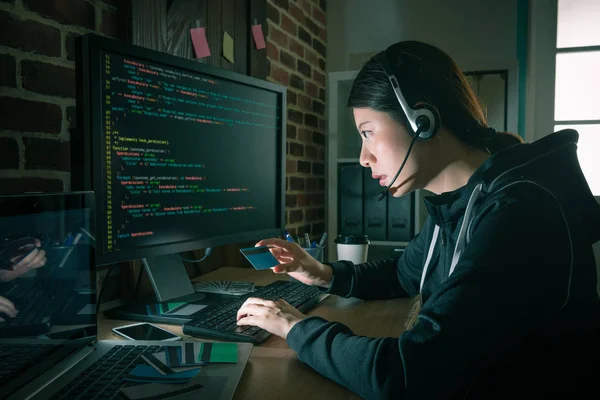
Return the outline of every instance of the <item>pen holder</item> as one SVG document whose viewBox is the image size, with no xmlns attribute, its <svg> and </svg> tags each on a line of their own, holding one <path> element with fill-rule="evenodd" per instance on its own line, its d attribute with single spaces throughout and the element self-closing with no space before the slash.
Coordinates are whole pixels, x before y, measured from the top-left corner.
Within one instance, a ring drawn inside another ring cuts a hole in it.
<svg viewBox="0 0 600 400">
<path fill-rule="evenodd" d="M 322 263 L 324 262 L 324 252 L 325 246 L 321 247 L 309 248 L 303 248 L 306 252 L 318 261 Z M 289 280 L 293 282 L 301 282 L 289 276 Z"/>
<path fill-rule="evenodd" d="M 305 251 L 314 258 L 321 263 L 324 262 L 324 252 L 325 246 L 321 247 L 309 248 L 304 248 Z"/>
<path fill-rule="evenodd" d="M 47 265 L 58 268 L 63 268 L 68 259 L 75 248 L 74 246 L 57 245 L 59 246 L 48 246 L 42 247 L 46 253 L 47 261 Z"/>
</svg>

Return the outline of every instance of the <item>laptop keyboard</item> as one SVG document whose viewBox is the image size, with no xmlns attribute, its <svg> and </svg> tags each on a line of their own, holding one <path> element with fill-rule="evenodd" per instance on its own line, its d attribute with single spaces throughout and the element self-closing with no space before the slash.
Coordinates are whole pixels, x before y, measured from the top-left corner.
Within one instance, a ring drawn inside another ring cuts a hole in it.
<svg viewBox="0 0 600 400">
<path fill-rule="evenodd" d="M 154 353 L 160 350 L 161 346 L 126 345 L 128 346 L 115 346 L 101 358 L 89 367 L 70 383 L 59 392 L 52 397 L 52 399 L 120 399 L 125 397 L 119 394 L 119 390 L 124 386 L 129 386 L 130 382 L 123 381 L 123 377 L 138 365 L 146 363 L 141 356 L 146 352 Z"/>
<path fill-rule="evenodd" d="M 5 318 L 5 322 L 0 322 L 0 337 L 15 337 L 35 336 L 49 332 L 50 327 L 51 318 L 55 311 L 55 306 L 64 303 L 64 292 L 68 287 L 65 281 L 57 280 L 53 281 L 37 280 L 32 280 L 26 283 L 22 282 L 17 286 L 3 295 L 11 300 L 19 311 L 19 314 L 14 318 Z"/>
<path fill-rule="evenodd" d="M 48 344 L 46 345 L 6 344 L 0 344 L 0 358 L 2 361 L 0 364 L 0 382 L 8 382 L 22 371 L 28 369 L 37 363 L 41 359 L 52 351 L 58 348 L 60 346 Z"/>
</svg>

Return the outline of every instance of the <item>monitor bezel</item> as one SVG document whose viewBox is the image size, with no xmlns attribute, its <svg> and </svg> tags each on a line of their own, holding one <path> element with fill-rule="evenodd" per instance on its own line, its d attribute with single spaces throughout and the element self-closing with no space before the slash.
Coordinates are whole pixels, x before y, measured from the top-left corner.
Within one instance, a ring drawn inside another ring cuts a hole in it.
<svg viewBox="0 0 600 400">
<path fill-rule="evenodd" d="M 274 83 L 207 65 L 194 60 L 190 60 L 93 34 L 87 34 L 76 38 L 77 110 L 77 120 L 81 122 L 72 142 L 72 187 L 81 190 L 93 190 L 96 195 L 96 217 L 95 221 L 96 245 L 96 265 L 105 265 L 145 258 L 230 244 L 247 242 L 280 235 L 285 226 L 285 168 L 286 144 L 285 140 L 287 92 L 287 88 Z M 99 81 L 101 76 L 101 52 L 108 52 L 126 55 L 217 78 L 231 81 L 276 93 L 281 112 L 277 147 L 279 151 L 277 163 L 279 167 L 276 177 L 280 189 L 276 194 L 277 215 L 276 224 L 273 228 L 185 241 L 110 252 L 105 251 L 106 215 L 104 206 L 105 190 L 103 183 L 104 163 L 101 152 L 94 149 L 102 149 L 102 123 L 94 124 L 98 119 L 102 122 L 100 98 L 101 84 L 93 84 L 94 80 Z"/>
</svg>

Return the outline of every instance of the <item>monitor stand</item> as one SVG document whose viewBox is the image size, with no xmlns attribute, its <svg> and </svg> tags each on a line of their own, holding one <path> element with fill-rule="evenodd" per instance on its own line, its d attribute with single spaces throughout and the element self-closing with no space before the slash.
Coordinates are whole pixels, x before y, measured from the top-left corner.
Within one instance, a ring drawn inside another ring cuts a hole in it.
<svg viewBox="0 0 600 400">
<path fill-rule="evenodd" d="M 196 294 L 185 267 L 182 261 L 171 255 L 164 255 L 151 258 L 143 258 L 142 261 L 154 289 L 156 297 L 159 302 L 165 302 L 177 298 L 181 298 Z"/>
<path fill-rule="evenodd" d="M 154 290 L 156 300 L 134 301 L 106 311 L 104 315 L 109 318 L 117 319 L 182 325 L 194 318 L 192 314 L 187 314 L 198 308 L 197 304 L 202 304 L 201 300 L 205 298 L 205 294 L 195 292 L 186 270 L 185 266 L 181 260 L 172 255 L 163 255 L 150 258 L 143 258 L 142 261 Z M 172 313 L 166 313 L 175 307 L 179 308 Z"/>
</svg>

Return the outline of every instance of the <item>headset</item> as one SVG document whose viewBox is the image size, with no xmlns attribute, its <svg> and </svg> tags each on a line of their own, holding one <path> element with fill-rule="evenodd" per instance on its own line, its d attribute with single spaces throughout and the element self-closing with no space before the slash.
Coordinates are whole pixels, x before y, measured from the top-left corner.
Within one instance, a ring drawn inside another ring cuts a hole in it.
<svg viewBox="0 0 600 400">
<path fill-rule="evenodd" d="M 437 109 L 428 103 L 422 103 L 414 107 L 410 107 L 402 93 L 397 79 L 394 74 L 390 63 L 386 55 L 386 51 L 382 51 L 374 56 L 373 58 L 381 67 L 387 76 L 389 81 L 406 118 L 407 124 L 407 130 L 413 139 L 406 154 L 404 160 L 394 178 L 386 188 L 378 196 L 379 201 L 385 198 L 393 184 L 396 180 L 403 169 L 414 144 L 417 139 L 426 140 L 433 138 L 439 129 L 440 125 L 440 117 Z"/>
</svg>

